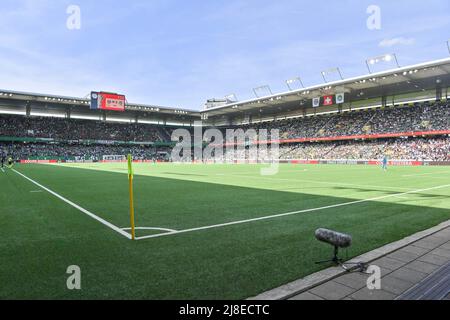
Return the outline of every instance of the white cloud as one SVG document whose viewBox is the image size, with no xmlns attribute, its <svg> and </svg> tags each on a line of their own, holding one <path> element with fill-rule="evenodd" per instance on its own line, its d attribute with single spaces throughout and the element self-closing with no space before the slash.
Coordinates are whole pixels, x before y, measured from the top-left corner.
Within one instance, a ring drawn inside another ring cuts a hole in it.
<svg viewBox="0 0 450 320">
<path fill-rule="evenodd" d="M 379 44 L 380 47 L 392 47 L 398 45 L 414 45 L 416 41 L 414 38 L 409 38 L 399 37 L 395 37 L 397 38 L 386 39 L 382 40 Z"/>
</svg>

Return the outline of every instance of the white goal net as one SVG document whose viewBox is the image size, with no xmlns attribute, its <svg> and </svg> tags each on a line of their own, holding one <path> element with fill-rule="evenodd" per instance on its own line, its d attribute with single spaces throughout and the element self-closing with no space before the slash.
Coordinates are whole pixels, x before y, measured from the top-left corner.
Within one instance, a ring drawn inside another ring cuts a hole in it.
<svg viewBox="0 0 450 320">
<path fill-rule="evenodd" d="M 103 157 L 103 161 L 107 161 L 116 162 L 126 161 L 127 159 L 128 158 L 124 155 L 104 155 Z"/>
</svg>

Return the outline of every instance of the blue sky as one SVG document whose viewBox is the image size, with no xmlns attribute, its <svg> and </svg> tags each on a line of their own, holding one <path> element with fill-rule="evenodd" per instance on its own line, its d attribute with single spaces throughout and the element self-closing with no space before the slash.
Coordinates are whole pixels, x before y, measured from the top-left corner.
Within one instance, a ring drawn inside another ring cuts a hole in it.
<svg viewBox="0 0 450 320">
<path fill-rule="evenodd" d="M 286 91 L 285 80 L 300 75 L 306 86 L 322 83 L 320 71 L 337 66 L 341 68 L 344 78 L 368 73 L 364 63 L 366 58 L 385 53 L 396 53 L 402 66 L 447 57 L 446 41 L 450 38 L 450 2 L 446 0 L 342 0 L 338 1 L 262 0 L 128 0 L 3 0 L 0 15 L 0 88 L 5 89 L 84 97 L 92 90 L 114 91 L 126 94 L 129 101 L 167 106 L 199 109 L 207 98 L 222 97 L 233 92 L 241 100 L 252 98 L 252 88 L 267 84 L 276 92 Z M 69 16 L 66 12 L 68 5 L 78 5 L 81 10 L 81 30 L 70 30 L 65 26 Z M 365 24 L 370 15 L 366 12 L 368 5 L 378 5 L 381 10 L 381 30 L 369 30 Z"/>
</svg>

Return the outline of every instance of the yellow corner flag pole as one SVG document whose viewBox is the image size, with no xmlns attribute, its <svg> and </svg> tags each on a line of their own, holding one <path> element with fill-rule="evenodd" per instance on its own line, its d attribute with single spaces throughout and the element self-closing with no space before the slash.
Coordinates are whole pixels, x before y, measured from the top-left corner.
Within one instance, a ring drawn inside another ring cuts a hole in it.
<svg viewBox="0 0 450 320">
<path fill-rule="evenodd" d="M 130 210 L 130 216 L 131 230 L 132 240 L 135 240 L 135 225 L 134 210 L 134 206 L 133 185 L 133 175 L 132 160 L 132 156 L 130 153 L 128 156 L 128 170 L 129 190 Z"/>
</svg>

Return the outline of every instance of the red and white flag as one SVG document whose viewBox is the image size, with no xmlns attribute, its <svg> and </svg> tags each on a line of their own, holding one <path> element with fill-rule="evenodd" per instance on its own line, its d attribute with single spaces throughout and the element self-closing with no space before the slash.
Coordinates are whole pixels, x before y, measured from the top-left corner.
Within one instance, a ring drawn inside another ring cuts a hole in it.
<svg viewBox="0 0 450 320">
<path fill-rule="evenodd" d="M 333 96 L 326 96 L 322 99 L 324 99 L 323 105 L 326 106 L 333 105 Z"/>
</svg>

